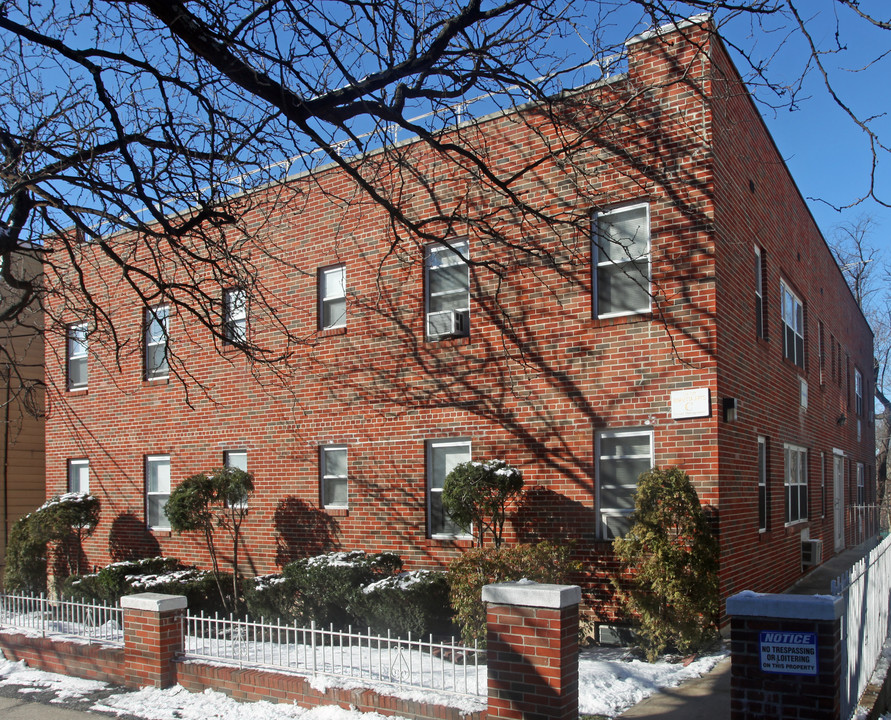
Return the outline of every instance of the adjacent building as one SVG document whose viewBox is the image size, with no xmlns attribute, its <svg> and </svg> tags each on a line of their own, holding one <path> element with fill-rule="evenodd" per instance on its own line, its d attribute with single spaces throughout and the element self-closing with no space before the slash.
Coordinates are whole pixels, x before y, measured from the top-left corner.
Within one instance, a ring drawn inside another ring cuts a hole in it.
<svg viewBox="0 0 891 720">
<path fill-rule="evenodd" d="M 177 304 L 177 290 L 149 305 L 138 301 L 94 246 L 81 246 L 81 264 L 116 333 L 72 313 L 47 340 L 46 364 L 51 410 L 47 423 L 47 493 L 88 489 L 102 500 L 102 519 L 86 549 L 90 564 L 158 553 L 206 563 L 200 538 L 172 535 L 162 508 L 173 486 L 190 474 L 226 464 L 248 469 L 257 481 L 244 534 L 245 570 L 265 574 L 296 557 L 335 548 L 397 551 L 409 567 L 440 567 L 471 544 L 441 508 L 442 480 L 455 462 L 502 457 L 523 469 L 527 491 L 507 530 L 511 540 L 553 539 L 574 544 L 588 601 L 603 620 L 613 619 L 611 540 L 627 528 L 638 473 L 655 466 L 680 465 L 691 475 L 720 535 L 722 590 L 782 591 L 812 565 L 874 532 L 862 509 L 875 502 L 871 331 L 723 45 L 705 18 L 639 36 L 627 42 L 627 71 L 553 99 L 456 127 L 443 140 L 473 147 L 497 178 L 510 178 L 511 204 L 485 190 L 492 179 L 472 165 L 446 161 L 427 144 L 408 141 L 375 156 L 379 181 L 412 217 L 432 218 L 412 235 L 335 166 L 252 195 L 259 287 L 229 286 L 207 275 L 204 288 L 218 282 L 220 337 L 215 338 Z M 244 339 L 274 349 L 283 327 L 297 338 L 272 365 L 253 365 L 237 350 Z M 259 292 L 274 298 L 275 316 L 255 311 Z"/>
</svg>

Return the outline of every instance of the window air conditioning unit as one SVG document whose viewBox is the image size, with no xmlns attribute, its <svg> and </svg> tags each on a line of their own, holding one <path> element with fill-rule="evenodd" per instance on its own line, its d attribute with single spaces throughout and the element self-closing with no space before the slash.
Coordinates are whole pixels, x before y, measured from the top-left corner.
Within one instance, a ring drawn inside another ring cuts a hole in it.
<svg viewBox="0 0 891 720">
<path fill-rule="evenodd" d="M 806 540 L 802 540 L 802 567 L 810 567 L 818 565 L 822 563 L 822 540 L 817 540 L 810 539 Z"/>
<path fill-rule="evenodd" d="M 449 310 L 427 313 L 427 336 L 433 338 L 466 336 L 469 331 L 469 312 L 465 310 Z"/>
</svg>

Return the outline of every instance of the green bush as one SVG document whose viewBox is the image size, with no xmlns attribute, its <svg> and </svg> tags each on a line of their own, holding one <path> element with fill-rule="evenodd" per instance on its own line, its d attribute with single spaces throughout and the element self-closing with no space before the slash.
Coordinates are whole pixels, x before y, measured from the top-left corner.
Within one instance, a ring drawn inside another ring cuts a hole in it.
<svg viewBox="0 0 891 720">
<path fill-rule="evenodd" d="M 256 620 L 264 619 L 270 621 L 277 620 L 287 624 L 302 620 L 297 594 L 296 584 L 290 580 L 281 573 L 245 578 L 242 585 L 245 604 L 248 615 Z"/>
<path fill-rule="evenodd" d="M 109 604 L 117 604 L 121 596 L 145 592 L 153 592 L 186 596 L 190 611 L 211 613 L 228 611 L 220 601 L 217 583 L 212 573 L 183 565 L 177 559 L 158 557 L 135 561 L 127 561 L 112 564 L 93 574 L 69 577 L 60 588 L 60 595 L 65 598 L 105 602 Z M 224 577 L 227 582 L 232 578 Z"/>
<path fill-rule="evenodd" d="M 317 624 L 325 627 L 332 625 L 337 629 L 345 629 L 350 625 L 361 626 L 362 618 L 355 607 L 356 597 L 364 586 L 399 572 L 403 566 L 399 556 L 391 553 L 367 554 L 362 551 L 330 553 L 289 563 L 283 570 L 283 575 L 295 593 L 296 617 L 298 621 L 307 623 L 314 620 Z"/>
<path fill-rule="evenodd" d="M 508 547 L 475 548 L 468 551 L 449 565 L 448 579 L 451 590 L 451 602 L 464 642 L 470 644 L 476 641 L 483 647 L 486 641 L 486 610 L 481 598 L 482 588 L 487 584 L 525 579 L 538 582 L 564 584 L 579 568 L 579 564 L 570 560 L 570 547 L 566 545 L 558 546 L 546 542 L 533 545 L 520 545 Z"/>
<path fill-rule="evenodd" d="M 70 574 L 79 572 L 82 561 L 82 541 L 92 533 L 99 521 L 100 504 L 98 499 L 86 493 L 67 493 L 51 498 L 35 511 L 19 519 L 11 530 L 7 546 L 5 585 L 7 591 L 37 593 L 46 591 L 48 543 L 56 543 L 57 561 L 56 574 L 60 581 Z"/>
<path fill-rule="evenodd" d="M 405 637 L 410 634 L 415 637 L 449 634 L 452 625 L 448 582 L 444 573 L 426 570 L 418 570 L 387 577 L 364 587 L 355 600 L 354 607 L 372 632 L 383 635 L 390 631 L 395 635 Z"/>
<path fill-rule="evenodd" d="M 693 652 L 707 645 L 716 637 L 720 603 L 718 576 L 719 556 L 718 544 L 689 477 L 679 468 L 655 469 L 639 476 L 631 529 L 623 538 L 617 538 L 612 544 L 624 570 L 613 582 L 628 611 L 639 619 L 639 635 L 648 659 L 652 661 L 671 647 L 683 653 Z"/>
<path fill-rule="evenodd" d="M 496 547 L 501 546 L 507 503 L 521 494 L 523 484 L 522 471 L 501 460 L 492 460 L 485 462 L 472 461 L 461 463 L 454 467 L 445 478 L 442 498 L 444 507 L 453 521 L 466 530 L 474 529 L 478 545 L 482 547 L 486 530 L 491 533 Z"/>
</svg>

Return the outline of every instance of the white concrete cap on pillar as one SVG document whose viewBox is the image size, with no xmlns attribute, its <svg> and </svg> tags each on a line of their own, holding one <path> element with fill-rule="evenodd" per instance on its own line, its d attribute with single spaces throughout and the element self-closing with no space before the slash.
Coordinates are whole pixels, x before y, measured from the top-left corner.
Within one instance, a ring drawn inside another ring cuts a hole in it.
<svg viewBox="0 0 891 720">
<path fill-rule="evenodd" d="M 558 609 L 580 604 L 581 599 L 580 586 L 570 585 L 542 584 L 526 580 L 519 581 L 491 584 L 484 587 L 482 591 L 482 601 L 495 604 Z"/>
<path fill-rule="evenodd" d="M 744 591 L 726 599 L 726 611 L 729 616 L 796 619 L 807 620 L 835 620 L 844 613 L 844 603 L 841 597 L 830 595 L 808 595 L 766 594 Z"/>
<path fill-rule="evenodd" d="M 130 595 L 122 596 L 120 600 L 120 606 L 123 608 L 147 611 L 162 612 L 183 609 L 187 608 L 187 599 L 185 596 L 156 593 L 141 593 Z"/>
</svg>

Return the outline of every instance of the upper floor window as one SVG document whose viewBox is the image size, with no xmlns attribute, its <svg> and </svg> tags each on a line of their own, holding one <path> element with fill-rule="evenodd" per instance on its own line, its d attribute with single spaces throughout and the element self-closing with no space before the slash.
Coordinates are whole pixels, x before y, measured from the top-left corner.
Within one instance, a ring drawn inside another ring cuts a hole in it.
<svg viewBox="0 0 891 720">
<path fill-rule="evenodd" d="M 804 368 L 804 337 L 805 333 L 804 310 L 802 302 L 785 284 L 781 282 L 781 295 L 783 334 L 783 355 L 799 367 Z"/>
<path fill-rule="evenodd" d="M 321 495 L 323 506 L 327 508 L 343 508 L 348 507 L 348 467 L 347 446 L 327 446 L 320 448 L 320 465 Z"/>
<path fill-rule="evenodd" d="M 68 492 L 89 493 L 89 459 L 75 459 L 68 461 Z"/>
<path fill-rule="evenodd" d="M 242 288 L 230 288 L 223 291 L 223 339 L 229 343 L 242 343 L 246 340 L 247 320 L 247 298 L 246 291 Z"/>
<path fill-rule="evenodd" d="M 443 506 L 442 499 L 445 478 L 457 465 L 471 460 L 471 443 L 466 440 L 439 440 L 427 442 L 427 472 L 429 531 L 431 536 L 447 536 L 464 535 L 468 532 L 460 527 L 449 517 Z"/>
<path fill-rule="evenodd" d="M 655 465 L 654 450 L 654 438 L 652 430 L 627 430 L 605 431 L 597 435 L 596 446 L 598 501 L 600 520 L 598 536 L 604 540 L 623 536 L 630 528 L 630 516 L 634 508 L 634 499 L 640 475 L 652 469 Z"/>
<path fill-rule="evenodd" d="M 601 317 L 618 316 L 646 312 L 651 309 L 650 266 L 651 243 L 650 238 L 649 205 L 643 204 L 599 213 L 596 218 L 592 254 L 596 257 L 595 292 L 596 316 Z"/>
<path fill-rule="evenodd" d="M 754 246 L 755 260 L 755 308 L 756 336 L 759 338 L 766 338 L 763 286 L 764 266 L 764 260 L 763 253 L 760 247 Z"/>
<path fill-rule="evenodd" d="M 864 403 L 863 378 L 859 370 L 855 366 L 854 373 L 854 383 L 855 405 L 855 412 L 858 417 L 863 417 Z"/>
<path fill-rule="evenodd" d="M 77 323 L 67 326 L 67 386 L 69 390 L 85 388 L 88 382 L 88 323 Z"/>
<path fill-rule="evenodd" d="M 866 501 L 865 472 L 865 465 L 862 463 L 857 463 L 856 468 L 857 494 L 857 505 L 861 506 L 865 505 Z"/>
<path fill-rule="evenodd" d="M 342 327 L 346 326 L 346 270 L 344 265 L 322 269 L 318 273 L 319 319 L 319 329 L 326 329 Z"/>
<path fill-rule="evenodd" d="M 425 252 L 425 288 L 426 338 L 433 339 L 454 336 L 466 336 L 469 331 L 470 283 L 468 261 L 468 242 L 464 240 L 450 241 L 448 246 L 444 244 L 427 245 Z"/>
<path fill-rule="evenodd" d="M 169 306 L 161 305 L 146 310 L 145 315 L 145 376 L 147 380 L 164 378 L 168 377 L 168 342 Z"/>
</svg>

